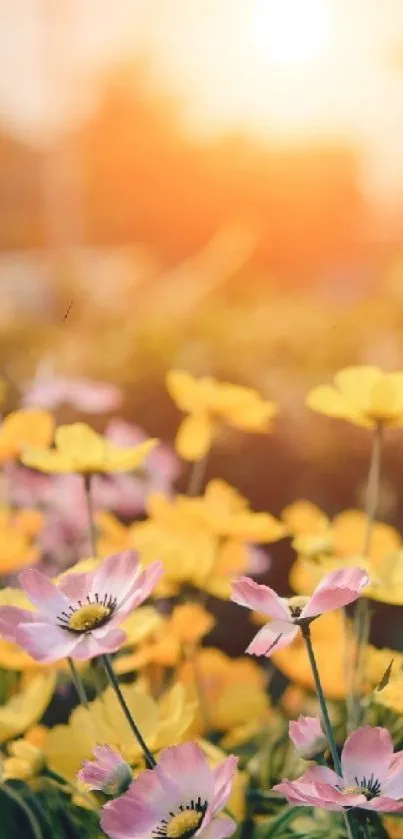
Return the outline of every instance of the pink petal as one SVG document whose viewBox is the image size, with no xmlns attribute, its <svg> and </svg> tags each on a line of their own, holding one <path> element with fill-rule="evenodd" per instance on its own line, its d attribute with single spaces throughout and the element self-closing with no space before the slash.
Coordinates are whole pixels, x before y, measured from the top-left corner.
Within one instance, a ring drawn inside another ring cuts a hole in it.
<svg viewBox="0 0 403 839">
<path fill-rule="evenodd" d="M 382 785 L 383 793 L 390 798 L 398 799 L 403 798 L 403 751 L 395 753 L 387 776 Z"/>
<path fill-rule="evenodd" d="M 335 787 L 339 786 L 343 786 L 343 779 L 333 770 L 328 767 L 316 765 L 306 770 L 303 776 L 299 780 L 306 782 L 309 782 L 325 784 Z"/>
<path fill-rule="evenodd" d="M 359 806 L 365 801 L 365 795 L 346 795 L 337 790 L 330 784 L 306 780 L 306 772 L 305 775 L 295 781 L 283 780 L 281 783 L 274 786 L 273 790 L 281 793 L 290 803 L 298 805 L 319 807 L 334 811 L 342 810 L 344 807 Z"/>
<path fill-rule="evenodd" d="M 233 819 L 226 817 L 213 819 L 203 830 L 203 825 L 198 835 L 199 839 L 223 839 L 230 836 L 235 832 L 237 825 Z"/>
<path fill-rule="evenodd" d="M 29 569 L 19 573 L 19 580 L 22 586 L 30 600 L 39 610 L 42 614 L 51 617 L 56 617 L 69 606 L 69 602 L 66 596 L 43 574 L 35 569 Z"/>
<path fill-rule="evenodd" d="M 233 583 L 231 600 L 252 610 L 259 611 L 271 617 L 286 621 L 290 621 L 290 614 L 275 591 L 268 587 L 257 583 L 247 577 L 241 577 Z"/>
<path fill-rule="evenodd" d="M 77 601 L 85 599 L 91 590 L 94 572 L 83 572 L 81 573 L 70 573 L 65 575 L 60 581 L 58 585 L 60 591 L 70 600 Z"/>
<path fill-rule="evenodd" d="M 130 788 L 128 792 L 113 801 L 109 802 L 103 807 L 101 821 L 101 829 L 112 839 L 148 839 L 152 835 L 152 831 L 158 824 L 158 820 L 153 809 L 146 803 L 141 801 L 141 798 L 135 799 L 130 794 Z M 139 781 L 133 782 L 132 787 Z"/>
<path fill-rule="evenodd" d="M 88 660 L 100 655 L 115 652 L 123 646 L 127 639 L 126 633 L 121 630 L 112 628 L 108 632 L 98 636 L 96 630 L 78 636 L 79 642 L 75 647 L 72 657 L 81 660 Z"/>
<path fill-rule="evenodd" d="M 280 649 L 290 644 L 297 634 L 299 630 L 297 626 L 289 622 L 278 620 L 274 620 L 262 627 L 250 643 L 246 650 L 248 654 L 269 656 Z"/>
<path fill-rule="evenodd" d="M 238 757 L 231 755 L 213 770 L 213 775 L 214 789 L 213 794 L 209 808 L 212 815 L 220 811 L 226 803 L 230 795 L 232 782 L 237 769 Z"/>
<path fill-rule="evenodd" d="M 120 603 L 123 601 L 125 596 L 130 590 L 139 573 L 140 568 L 139 555 L 134 551 L 127 550 L 107 557 L 96 569 L 92 575 L 91 589 L 88 593 L 92 596 L 96 594 L 100 595 L 107 594 L 116 599 Z"/>
<path fill-rule="evenodd" d="M 151 593 L 164 572 L 163 564 L 158 560 L 148 566 L 137 578 L 132 584 L 132 590 L 127 593 L 120 605 L 119 610 L 122 615 L 126 615 L 132 611 L 139 605 L 145 601 Z"/>
<path fill-rule="evenodd" d="M 187 742 L 178 746 L 170 747 L 162 751 L 158 763 L 158 769 L 161 779 L 161 783 L 165 786 L 167 778 L 180 790 L 180 803 L 185 803 L 199 796 L 204 801 L 210 802 L 213 798 L 214 782 L 214 777 L 207 760 L 200 746 L 193 742 Z"/>
<path fill-rule="evenodd" d="M 17 639 L 20 625 L 36 621 L 36 617 L 35 613 L 13 606 L 4 606 L 0 608 L 0 635 L 6 640 L 16 643 L 18 643 Z"/>
<path fill-rule="evenodd" d="M 363 726 L 351 733 L 347 739 L 342 751 L 341 759 L 342 773 L 347 786 L 356 785 L 365 778 L 369 779 L 371 775 L 382 784 L 386 778 L 393 756 L 393 745 L 390 734 L 386 729 L 379 727 Z"/>
<path fill-rule="evenodd" d="M 34 623 L 20 625 L 18 633 L 18 642 L 35 660 L 50 663 L 72 655 L 79 641 L 80 637 L 64 630 L 55 625 L 48 623 L 38 621 Z"/>
<path fill-rule="evenodd" d="M 369 577 L 366 571 L 358 567 L 347 567 L 349 568 L 338 569 L 332 572 L 323 579 L 316 588 L 308 603 L 301 612 L 301 617 L 313 617 L 328 611 L 334 610 L 353 602 L 359 597 L 360 592 L 369 582 Z"/>
<path fill-rule="evenodd" d="M 383 812 L 403 812 L 403 801 L 397 801 L 394 799 L 384 795 L 381 795 L 370 800 L 360 805 L 361 808 Z"/>
</svg>

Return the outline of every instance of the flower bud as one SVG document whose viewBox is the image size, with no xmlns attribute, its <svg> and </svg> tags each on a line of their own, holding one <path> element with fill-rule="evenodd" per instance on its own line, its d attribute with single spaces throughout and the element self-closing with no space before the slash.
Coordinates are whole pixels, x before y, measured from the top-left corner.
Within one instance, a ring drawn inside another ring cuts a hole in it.
<svg viewBox="0 0 403 839">
<path fill-rule="evenodd" d="M 84 783 L 92 790 L 98 790 L 109 796 L 116 797 L 124 793 L 128 788 L 133 780 L 131 768 L 123 759 L 119 753 L 107 745 L 99 745 L 94 748 L 95 761 L 86 761 L 77 775 L 78 779 Z"/>
<path fill-rule="evenodd" d="M 308 717 L 301 715 L 298 720 L 289 722 L 289 735 L 299 755 L 303 758 L 309 760 L 322 753 L 327 749 L 327 739 L 322 729 L 320 720 L 316 717 Z"/>
</svg>

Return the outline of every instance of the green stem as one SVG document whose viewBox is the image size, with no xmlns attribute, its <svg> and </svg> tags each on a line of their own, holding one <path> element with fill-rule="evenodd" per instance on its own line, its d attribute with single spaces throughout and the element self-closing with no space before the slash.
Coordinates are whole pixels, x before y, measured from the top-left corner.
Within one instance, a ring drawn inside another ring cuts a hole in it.
<svg viewBox="0 0 403 839">
<path fill-rule="evenodd" d="M 70 668 L 73 684 L 74 683 L 80 702 L 84 707 L 88 709 L 88 700 L 84 686 L 78 671 L 76 667 L 72 658 L 68 656 L 67 660 Z"/>
<path fill-rule="evenodd" d="M 113 669 L 112 663 L 110 657 L 106 654 L 101 656 L 101 659 L 110 683 L 115 693 L 127 721 L 142 750 L 146 761 L 146 764 L 149 769 L 153 769 L 157 764 L 133 718 L 124 697 Z"/>
<path fill-rule="evenodd" d="M 34 839 L 43 839 L 43 834 L 39 822 L 31 809 L 22 796 L 13 788 L 7 783 L 2 783 L 0 788 L 23 812 L 30 826 Z"/>
<path fill-rule="evenodd" d="M 351 696 L 349 708 L 348 731 L 354 730 L 360 722 L 360 699 L 362 683 L 363 655 L 365 647 L 368 642 L 370 633 L 370 606 L 367 598 L 361 596 L 356 606 L 354 620 L 355 649 L 352 673 Z M 378 503 L 381 466 L 382 442 L 383 425 L 378 422 L 374 430 L 369 470 L 368 474 L 365 505 L 366 521 L 362 551 L 362 557 L 367 558 L 370 551 L 372 534 Z"/>
<path fill-rule="evenodd" d="M 316 691 L 320 706 L 324 726 L 333 760 L 335 771 L 341 776 L 341 765 L 329 716 L 326 702 L 314 653 L 311 637 L 309 625 L 301 625 L 301 630 L 306 646 L 315 684 Z"/>
<path fill-rule="evenodd" d="M 296 807 L 290 807 L 284 811 L 276 818 L 270 823 L 268 832 L 265 835 L 264 839 L 269 839 L 277 834 L 280 830 L 282 828 L 289 824 L 295 817 L 299 815 L 300 808 Z"/>
<path fill-rule="evenodd" d="M 191 471 L 187 491 L 187 495 L 191 497 L 198 496 L 201 492 L 203 485 L 207 464 L 208 456 L 207 453 L 201 460 L 194 462 Z"/>
<path fill-rule="evenodd" d="M 88 526 L 88 532 L 90 541 L 91 553 L 92 557 L 97 557 L 96 533 L 93 504 L 92 491 L 92 473 L 88 473 L 83 475 L 84 481 L 84 486 L 87 510 Z"/>
</svg>

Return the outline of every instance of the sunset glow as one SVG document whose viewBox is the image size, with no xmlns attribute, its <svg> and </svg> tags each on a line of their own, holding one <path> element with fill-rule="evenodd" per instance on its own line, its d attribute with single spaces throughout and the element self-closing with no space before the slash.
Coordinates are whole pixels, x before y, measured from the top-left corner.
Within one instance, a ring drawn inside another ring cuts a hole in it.
<svg viewBox="0 0 403 839">
<path fill-rule="evenodd" d="M 324 0 L 258 0 L 253 23 L 255 43 L 262 56 L 273 62 L 284 64 L 297 64 L 314 60 L 323 53 L 329 38 L 331 26 L 329 7 Z"/>
</svg>

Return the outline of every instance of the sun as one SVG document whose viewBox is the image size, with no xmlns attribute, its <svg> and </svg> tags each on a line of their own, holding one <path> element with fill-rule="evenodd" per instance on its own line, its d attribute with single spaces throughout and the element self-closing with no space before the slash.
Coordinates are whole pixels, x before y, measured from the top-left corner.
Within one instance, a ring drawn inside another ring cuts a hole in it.
<svg viewBox="0 0 403 839">
<path fill-rule="evenodd" d="M 262 57 L 274 63 L 287 65 L 300 64 L 314 61 L 325 51 L 329 38 L 331 26 L 331 18 L 328 0 L 256 0 L 256 4 L 253 23 L 253 35 L 255 47 Z"/>
</svg>

